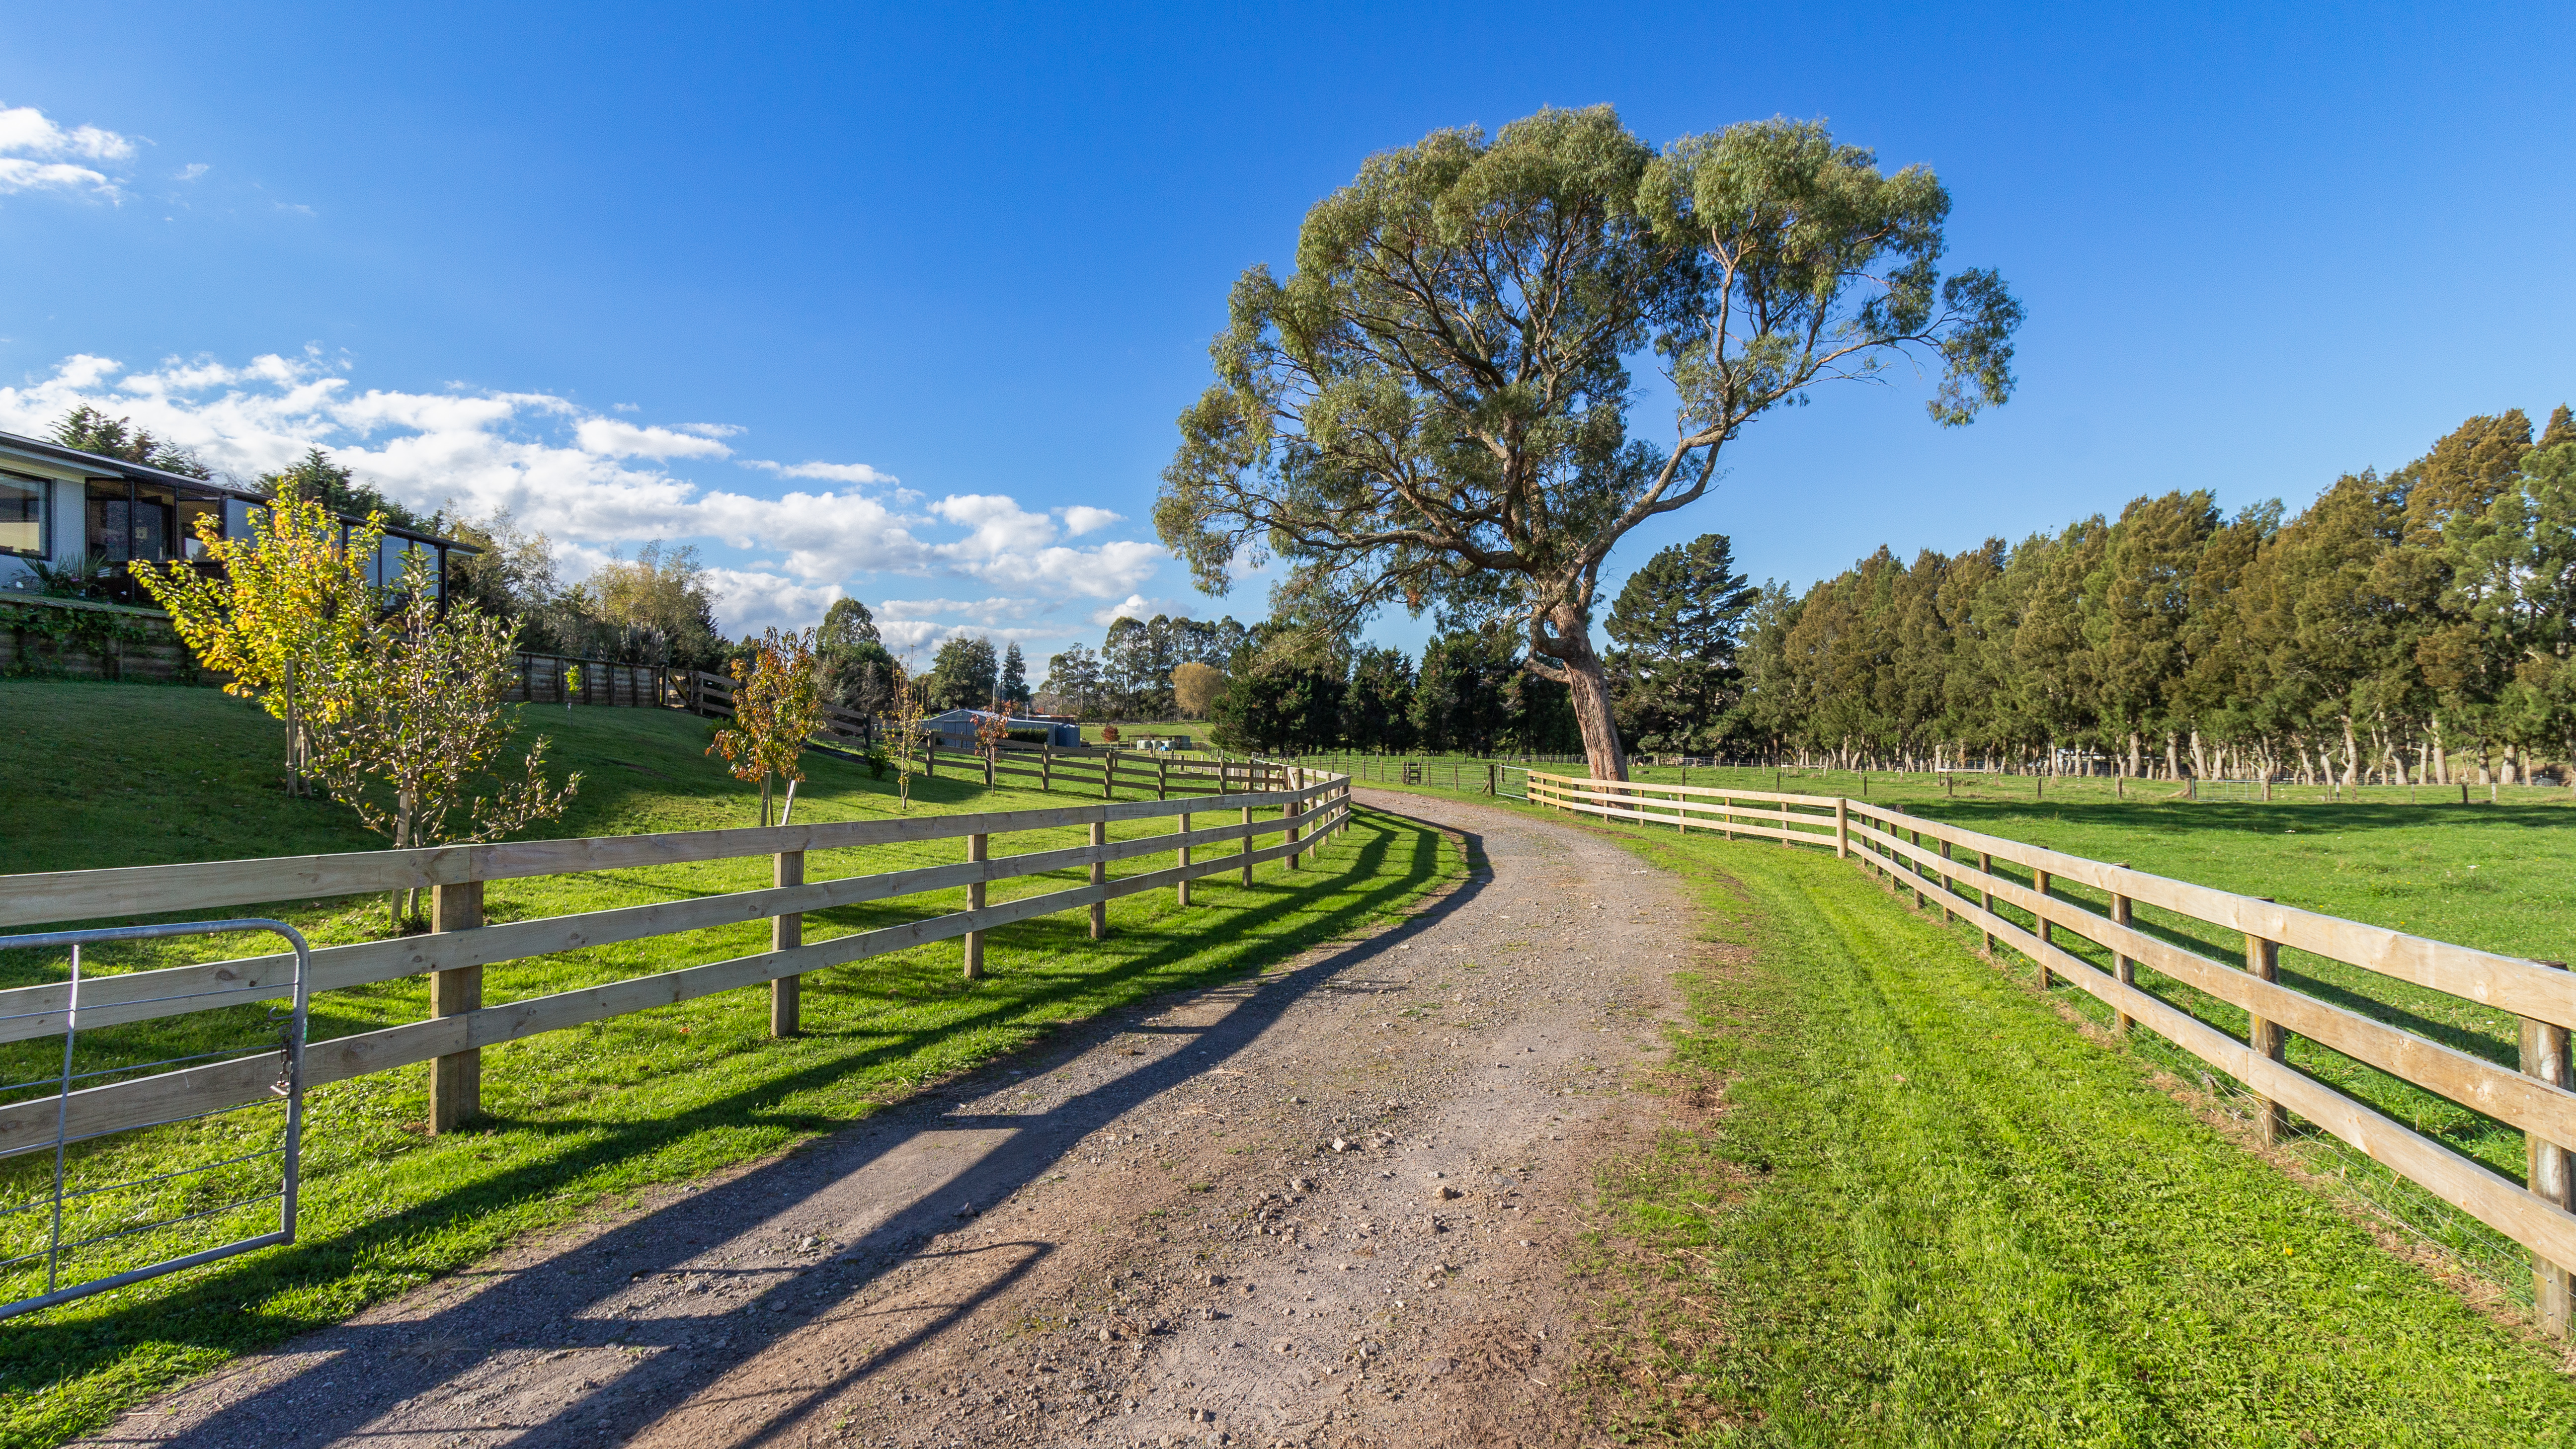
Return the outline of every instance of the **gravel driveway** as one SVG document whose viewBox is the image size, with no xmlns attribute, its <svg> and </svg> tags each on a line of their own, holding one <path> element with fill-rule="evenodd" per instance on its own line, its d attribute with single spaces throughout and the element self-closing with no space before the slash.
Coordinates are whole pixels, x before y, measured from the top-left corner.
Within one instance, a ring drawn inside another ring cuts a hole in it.
<svg viewBox="0 0 2576 1449">
<path fill-rule="evenodd" d="M 1090 1024 L 800 1150 L 649 1197 L 642 1210 L 534 1243 L 137 1408 L 92 1443 L 458 1445 L 1303 1445 L 1558 1444 L 1578 1437 L 1558 1388 L 1583 1307 L 1565 1267 L 1597 1155 L 1659 1119 L 1657 1102 L 1625 1086 L 1657 1054 L 1694 923 L 1677 883 L 1581 831 L 1470 803 L 1360 791 L 1361 803 L 1434 822 L 1467 838 L 1476 868 L 1464 886 L 1382 935 L 1318 949 L 1250 981 L 1163 998 Z"/>
</svg>

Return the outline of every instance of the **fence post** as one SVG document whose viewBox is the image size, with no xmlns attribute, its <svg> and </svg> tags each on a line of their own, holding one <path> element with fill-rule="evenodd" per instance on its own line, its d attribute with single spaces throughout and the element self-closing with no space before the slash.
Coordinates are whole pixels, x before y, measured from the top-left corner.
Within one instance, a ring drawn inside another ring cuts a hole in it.
<svg viewBox="0 0 2576 1449">
<path fill-rule="evenodd" d="M 1911 888 L 1915 898 L 1915 908 L 1919 911 L 1928 906 L 1928 898 L 1923 886 L 1924 869 L 1919 861 L 1909 860 L 1907 864 L 1908 874 L 1912 877 Z M 1913 844 L 1919 852 L 1922 845 L 1922 833 L 1919 828 L 1910 832 Z"/>
<path fill-rule="evenodd" d="M 1042 747 L 1041 774 L 1041 792 L 1051 792 L 1052 786 L 1052 743 Z"/>
<path fill-rule="evenodd" d="M 1117 763 L 1117 752 L 1114 748 L 1105 751 L 1102 757 L 1103 783 L 1103 800 L 1112 799 Z"/>
<path fill-rule="evenodd" d="M 980 929 L 965 933 L 963 951 L 963 979 L 976 980 L 983 978 L 984 950 L 984 934 Z M 967 859 L 971 863 L 984 863 L 988 858 L 988 835 L 975 834 L 968 837 Z M 985 881 L 978 879 L 968 885 L 968 907 L 971 912 L 980 912 L 986 906 L 987 886 Z"/>
<path fill-rule="evenodd" d="M 2276 1061 L 2285 1060 L 2285 1038 L 2279 1025 L 2249 1012 L 2248 1045 L 2255 1054 Z M 2279 943 L 2248 933 L 2246 939 L 2246 969 L 2254 978 L 2268 982 L 2277 980 Z M 2256 1092 L 2258 1140 L 2266 1147 L 2275 1145 L 2285 1125 L 2285 1113 L 2279 1104 Z"/>
<path fill-rule="evenodd" d="M 1992 915 L 1995 902 L 1992 890 L 1981 883 L 1981 904 L 1988 917 Z M 1983 952 L 1991 960 L 1996 939 L 1989 924 L 1983 930 Z M 1979 852 L 1979 869 L 1981 874 L 1991 877 L 1993 866 L 1991 852 Z"/>
<path fill-rule="evenodd" d="M 1287 868 L 1293 871 L 1300 868 L 1300 852 L 1297 848 L 1300 838 L 1299 818 L 1302 813 L 1301 802 L 1291 800 L 1282 805 L 1282 818 L 1285 823 L 1284 839 L 1289 848 L 1286 858 Z"/>
<path fill-rule="evenodd" d="M 1240 852 L 1244 858 L 1241 868 L 1241 884 L 1247 887 L 1253 884 L 1253 866 L 1250 858 L 1254 850 L 1253 821 L 1253 808 L 1249 805 L 1242 807 L 1243 844 Z"/>
<path fill-rule="evenodd" d="M 1953 909 L 1954 881 L 1949 872 L 1945 871 L 1940 874 L 1938 883 L 1944 898 L 1944 927 L 1954 924 L 1955 914 Z M 1951 842 L 1944 838 L 1940 843 L 1940 853 L 1945 862 L 1953 859 Z"/>
<path fill-rule="evenodd" d="M 2034 910 L 2036 933 L 2043 948 L 2053 945 L 2052 925 L 2044 910 L 2052 882 L 2051 873 L 2034 868 L 2034 882 L 2041 909 Z M 2043 953 L 2033 958 L 2038 966 L 2038 979 L 2040 987 L 2046 991 L 2053 983 L 2053 976 Z"/>
<path fill-rule="evenodd" d="M 2127 895 L 2114 893 L 2111 902 L 2111 918 L 2114 924 L 2125 927 L 2132 926 L 2133 903 Z M 2134 960 L 2123 953 L 2114 950 L 2114 978 L 2123 986 L 2134 986 Z M 2114 1034 L 2126 1036 L 2134 1026 L 2133 1019 L 2123 1010 L 2114 1009 Z M 2126 868 L 2125 861 L 2120 867 Z"/>
<path fill-rule="evenodd" d="M 1168 800 L 1168 756 L 1157 758 L 1157 800 Z"/>
<path fill-rule="evenodd" d="M 2562 1089 L 2576 1087 L 2576 1070 L 2571 1070 L 2570 1033 L 2567 1027 L 2524 1017 L 2520 1021 L 2520 1072 Z M 2527 1190 L 2544 1201 L 2561 1208 L 2576 1206 L 2576 1169 L 2569 1147 L 2526 1133 Z M 2533 1255 L 2536 1318 L 2545 1334 L 2564 1339 L 2570 1336 L 2572 1288 L 2570 1268 Z M 2536 964 L 2562 970 L 2568 969 L 2564 961 L 2543 961 Z"/>
<path fill-rule="evenodd" d="M 1850 823 L 1848 798 L 1837 796 L 1835 804 L 1836 838 L 1835 852 L 1838 859 L 1848 859 L 1850 852 Z"/>
<path fill-rule="evenodd" d="M 433 1059 L 430 1087 L 430 1132 L 434 1135 L 451 1132 L 480 1112 L 480 1048 L 470 1048 Z M 432 928 L 438 932 L 463 931 L 483 926 L 483 881 L 470 881 L 434 887 L 432 899 Z M 464 1014 L 480 1009 L 483 967 L 472 966 L 436 971 L 431 979 L 431 1016 L 437 1018 Z"/>
<path fill-rule="evenodd" d="M 774 977 L 770 984 L 771 1035 L 779 1039 L 800 1035 L 801 977 L 794 975 Z M 803 850 L 778 852 L 774 861 L 774 885 L 781 887 L 803 885 L 805 856 Z M 787 913 L 773 918 L 772 951 L 785 950 L 802 945 L 801 913 Z"/>
<path fill-rule="evenodd" d="M 1499 766 L 1489 762 L 1487 788 L 1485 792 L 1489 797 L 1498 795 L 1498 778 Z"/>
<path fill-rule="evenodd" d="M 1106 931 L 1106 899 L 1093 902 L 1090 908 L 1090 938 L 1094 940 L 1104 939 Z M 1104 847 L 1106 843 L 1106 819 L 1092 822 L 1089 831 L 1089 842 L 1094 847 Z M 1095 886 L 1106 886 L 1106 859 L 1096 858 L 1091 862 L 1090 883 Z"/>
<path fill-rule="evenodd" d="M 1180 907 L 1189 907 L 1191 879 L 1185 874 L 1176 882 L 1176 904 Z M 1184 842 L 1177 848 L 1177 866 L 1185 872 L 1192 863 L 1192 847 Z M 1178 816 L 1178 832 L 1186 838 L 1192 827 L 1192 814 L 1185 812 Z"/>
</svg>

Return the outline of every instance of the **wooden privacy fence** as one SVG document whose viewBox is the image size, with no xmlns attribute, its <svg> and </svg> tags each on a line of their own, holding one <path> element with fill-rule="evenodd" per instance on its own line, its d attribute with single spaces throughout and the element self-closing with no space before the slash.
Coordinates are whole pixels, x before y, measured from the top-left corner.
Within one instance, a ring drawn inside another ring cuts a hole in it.
<svg viewBox="0 0 2576 1449">
<path fill-rule="evenodd" d="M 2038 965 L 2043 985 L 2061 979 L 2102 1000 L 2121 1034 L 2142 1025 L 2241 1083 L 2253 1096 L 2262 1140 L 2275 1141 L 2291 1110 L 2529 1250 L 2534 1254 L 2536 1314 L 2549 1333 L 2568 1336 L 2576 1233 L 2570 1147 L 2576 1142 L 2576 1075 L 2571 1075 L 2570 1030 L 2576 1027 L 2576 978 L 2559 963 L 2523 960 L 2280 905 L 1985 834 L 1847 798 L 1587 779 L 1531 772 L 1532 801 L 1592 816 L 1823 848 L 1867 866 L 1982 930 L 1988 951 L 2000 940 Z M 2519 1069 L 2498 1064 L 2279 982 L 2278 955 L 2285 946 L 2519 1017 Z M 2284 1051 L 2291 1032 L 2525 1133 L 2526 1181 L 2519 1184 L 2288 1064 Z M 2242 1041 L 2135 985 L 2139 964 L 2246 1011 L 2250 1025 Z M 2136 906 L 2149 905 L 2244 939 L 2241 962 L 2208 955 L 2137 924 Z M 2067 882 L 2107 895 L 2108 914 L 2054 892 Z M 2108 953 L 2108 971 L 2064 947 L 2066 932 Z M 2028 926 L 2001 913 L 2004 906 L 2029 917 Z"/>
<path fill-rule="evenodd" d="M 519 702 L 587 705 L 680 708 L 688 703 L 684 673 L 648 665 L 615 663 L 591 659 L 522 652 L 518 656 L 518 682 L 504 697 Z"/>
<path fill-rule="evenodd" d="M 1254 866 L 1283 858 L 1294 870 L 1327 832 L 1348 826 L 1347 779 L 1298 771 L 1265 788 L 1171 802 L 1137 800 L 1028 810 L 0 876 L 0 928 L 209 910 L 258 902 L 427 888 L 433 893 L 433 930 L 426 935 L 322 948 L 311 952 L 310 991 L 317 993 L 429 973 L 433 982 L 430 1019 L 308 1045 L 303 1058 L 308 1087 L 433 1060 L 431 1128 L 444 1132 L 479 1109 L 481 1047 L 768 982 L 774 1032 L 796 1032 L 800 975 L 932 942 L 962 937 L 964 975 L 981 976 L 984 932 L 1051 913 L 1089 908 L 1091 936 L 1105 935 L 1107 901 L 1169 886 L 1186 907 L 1192 880 L 1233 871 L 1249 886 Z M 264 1099 L 279 1077 L 281 1057 L 274 1052 L 0 1106 L 0 1157 L 70 1141 Z M 774 858 L 774 887 L 485 926 L 481 902 L 486 881 L 759 856 Z M 482 968 L 514 959 L 763 919 L 773 921 L 770 951 L 489 1007 L 481 1004 Z M 288 981 L 294 957 L 278 954 L 83 979 L 78 1024 L 85 1029 L 173 1016 Z M 802 941 L 803 913 L 959 887 L 969 890 L 967 909 L 810 943 Z M 951 839 L 966 844 L 959 863 L 806 882 L 806 851 Z M 70 987 L 59 983 L 0 991 L 0 1042 L 62 1034 Z M 1087 845 L 989 858 L 991 835 L 1088 825 Z M 1086 865 L 1088 883 L 987 905 L 988 884 Z M 1109 824 L 1177 817 L 1174 830 L 1111 842 Z M 1176 865 L 1110 880 L 1109 863 L 1169 852 Z M 1233 817 L 1202 827 L 1192 817 L 1211 814 Z"/>
</svg>

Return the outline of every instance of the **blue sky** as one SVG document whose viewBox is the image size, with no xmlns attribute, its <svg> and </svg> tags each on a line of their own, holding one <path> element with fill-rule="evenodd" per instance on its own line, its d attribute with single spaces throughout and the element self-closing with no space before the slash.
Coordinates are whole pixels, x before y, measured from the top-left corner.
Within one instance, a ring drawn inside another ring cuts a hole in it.
<svg viewBox="0 0 2576 1449">
<path fill-rule="evenodd" d="M 2401 463 L 2468 414 L 2574 398 L 2569 56 L 2576 28 L 2565 8 L 2374 10 L 1626 6 L 779 8 L 279 7 L 16 6 L 0 65 L 0 424 L 26 431 L 78 400 L 104 401 L 246 473 L 320 442 L 414 502 L 514 508 L 583 566 L 650 540 L 697 543 L 722 571 L 730 626 L 811 622 L 838 592 L 866 599 L 912 644 L 964 629 L 1021 639 L 1039 660 L 1125 607 L 1259 615 L 1261 580 L 1207 601 L 1154 544 L 1149 506 L 1234 276 L 1253 261 L 1285 267 L 1302 213 L 1373 152 L 1452 124 L 1495 126 L 1547 104 L 1611 103 L 1651 142 L 1773 114 L 1822 118 L 1889 164 L 1930 163 L 1954 192 L 1950 263 L 2000 267 L 2028 306 L 2017 399 L 1963 431 L 1933 428 L 1916 385 L 1843 389 L 1749 429 L 1713 498 L 1624 544 L 1615 573 L 1672 540 L 1722 530 L 1754 574 L 1805 583 L 1885 543 L 1905 554 L 2025 533 L 2165 488 L 2212 487 L 2229 508 L 2280 495 L 2295 508 L 2341 471 Z M 1375 633 L 1411 645 L 1425 626 L 1397 616 Z M 1649 397 L 1638 430 L 1666 437 L 1670 416 Z"/>
</svg>

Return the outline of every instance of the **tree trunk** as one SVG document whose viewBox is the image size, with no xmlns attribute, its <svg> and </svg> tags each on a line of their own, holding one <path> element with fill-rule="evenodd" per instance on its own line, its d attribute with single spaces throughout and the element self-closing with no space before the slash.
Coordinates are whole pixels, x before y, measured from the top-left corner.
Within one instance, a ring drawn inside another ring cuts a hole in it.
<svg viewBox="0 0 2576 1449">
<path fill-rule="evenodd" d="M 1619 739 L 1606 674 L 1589 641 L 1587 609 L 1591 592 L 1585 587 L 1581 604 L 1560 603 L 1546 610 L 1544 619 L 1534 619 L 1531 640 L 1533 652 L 1555 659 L 1564 670 L 1592 778 L 1623 781 L 1628 778 L 1626 758 Z"/>
<path fill-rule="evenodd" d="M 1563 659 L 1591 775 L 1594 779 L 1623 781 L 1628 778 L 1626 758 L 1617 733 L 1609 686 L 1600 663 L 1586 643 L 1579 658 Z"/>
</svg>

